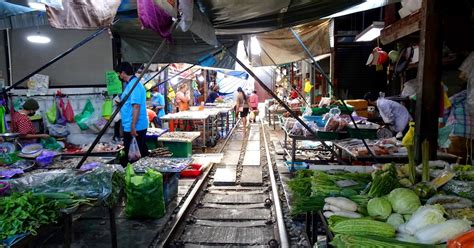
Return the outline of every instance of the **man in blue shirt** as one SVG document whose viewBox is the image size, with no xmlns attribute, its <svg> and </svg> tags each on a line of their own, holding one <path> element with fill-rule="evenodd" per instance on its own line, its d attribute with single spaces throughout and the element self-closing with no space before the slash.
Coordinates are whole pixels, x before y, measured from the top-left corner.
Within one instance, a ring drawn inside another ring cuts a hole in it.
<svg viewBox="0 0 474 248">
<path fill-rule="evenodd" d="M 152 110 L 156 111 L 157 112 L 158 124 L 161 129 L 162 126 L 161 121 L 161 117 L 165 115 L 164 106 L 165 108 L 165 100 L 163 94 L 162 94 L 159 92 L 157 87 L 155 87 L 152 96 Z"/>
<path fill-rule="evenodd" d="M 146 109 L 146 91 L 144 87 L 141 83 L 138 83 L 121 109 L 122 124 L 124 132 L 124 149 L 126 154 L 128 154 L 132 137 L 135 137 L 139 147 L 141 157 L 148 156 L 148 149 L 145 141 L 148 125 L 148 119 Z M 123 100 L 125 96 L 129 93 L 132 87 L 137 80 L 137 78 L 134 74 L 134 70 L 130 63 L 126 62 L 122 62 L 118 66 L 116 70 L 121 80 L 126 83 L 122 94 L 119 100 Z M 133 160 L 128 162 L 134 162 Z"/>
</svg>

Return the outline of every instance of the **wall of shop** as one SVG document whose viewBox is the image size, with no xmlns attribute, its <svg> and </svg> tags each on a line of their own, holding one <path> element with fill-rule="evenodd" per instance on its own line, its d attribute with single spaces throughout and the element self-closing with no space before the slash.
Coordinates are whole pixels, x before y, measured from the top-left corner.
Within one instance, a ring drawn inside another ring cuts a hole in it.
<svg viewBox="0 0 474 248">
<path fill-rule="evenodd" d="M 94 107 L 95 113 L 101 115 L 102 111 L 102 105 L 106 97 L 96 93 L 101 93 L 105 91 L 105 88 L 97 87 L 91 87 L 89 88 L 60 88 L 61 92 L 66 95 L 71 94 L 66 98 L 63 99 L 65 104 L 70 100 L 75 115 L 81 113 L 88 99 L 90 99 Z M 67 123 L 67 130 L 71 133 L 67 138 L 69 142 L 76 144 L 90 144 L 95 138 L 97 133 L 90 130 L 82 131 L 76 123 Z M 40 107 L 37 113 L 43 116 L 43 124 L 46 128 L 49 124 L 46 119 L 45 113 L 53 104 L 53 96 L 34 96 L 34 99 L 38 101 Z M 25 100 L 29 97 L 25 96 L 28 90 L 16 89 L 11 92 L 14 96 L 12 100 L 15 101 L 21 98 L 21 99 Z M 113 134 L 113 125 L 111 125 L 102 139 L 102 141 L 111 141 Z M 46 95 L 53 95 L 59 89 L 50 89 Z M 83 95 L 73 95 L 75 94 L 85 94 Z"/>
<path fill-rule="evenodd" d="M 27 75 L 32 71 L 38 68 L 84 39 L 96 31 L 66 30 L 53 29 L 47 26 L 19 29 L 11 30 L 11 41 L 12 61 L 13 81 L 18 80 Z M 50 75 L 50 87 L 73 86 L 85 87 L 93 85 L 105 85 L 105 71 L 113 69 L 112 50 L 112 43 L 107 31 L 100 35 L 43 71 L 40 74 Z M 40 35 L 45 35 L 51 38 L 51 42 L 47 44 L 37 44 L 27 41 L 26 36 L 36 34 L 39 29 Z"/>
</svg>

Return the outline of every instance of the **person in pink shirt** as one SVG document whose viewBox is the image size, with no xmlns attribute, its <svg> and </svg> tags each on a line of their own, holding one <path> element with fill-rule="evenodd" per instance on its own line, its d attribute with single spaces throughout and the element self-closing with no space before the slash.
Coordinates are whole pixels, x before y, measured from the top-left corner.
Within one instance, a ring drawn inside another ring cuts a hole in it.
<svg viewBox="0 0 474 248">
<path fill-rule="evenodd" d="M 255 122 L 256 118 L 256 117 L 258 114 L 258 105 L 259 101 L 258 96 L 256 91 L 254 90 L 250 96 L 249 97 L 249 104 L 250 110 L 252 114 L 250 116 L 250 122 Z"/>
</svg>

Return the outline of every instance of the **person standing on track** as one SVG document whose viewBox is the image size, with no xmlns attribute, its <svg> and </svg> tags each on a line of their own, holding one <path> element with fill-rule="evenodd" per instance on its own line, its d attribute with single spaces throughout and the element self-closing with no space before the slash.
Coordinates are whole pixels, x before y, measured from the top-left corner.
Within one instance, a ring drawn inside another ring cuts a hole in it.
<svg viewBox="0 0 474 248">
<path fill-rule="evenodd" d="M 240 116 L 242 120 L 242 123 L 244 128 L 244 132 L 246 131 L 247 123 L 247 116 L 249 112 L 249 108 L 248 101 L 247 97 L 245 93 L 240 86 L 237 90 L 237 96 L 236 105 L 236 109 Z"/>
</svg>

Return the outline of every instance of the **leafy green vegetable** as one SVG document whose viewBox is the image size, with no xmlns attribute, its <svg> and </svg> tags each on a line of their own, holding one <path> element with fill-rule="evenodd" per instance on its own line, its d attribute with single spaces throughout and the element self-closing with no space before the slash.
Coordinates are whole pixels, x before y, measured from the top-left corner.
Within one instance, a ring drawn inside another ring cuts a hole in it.
<svg viewBox="0 0 474 248">
<path fill-rule="evenodd" d="M 387 199 L 383 198 L 373 198 L 368 202 L 367 206 L 367 210 L 369 215 L 378 219 L 384 220 L 388 218 L 392 212 L 392 208 L 389 201 Z"/>
<path fill-rule="evenodd" d="M 411 214 L 415 212 L 421 205 L 420 200 L 416 193 L 409 189 L 403 188 L 399 188 L 392 190 L 388 196 L 388 198 L 394 211 L 394 212 L 402 214 Z"/>
<path fill-rule="evenodd" d="M 59 216 L 59 209 L 67 207 L 68 205 L 60 201 L 48 199 L 43 196 L 36 196 L 31 193 L 14 193 L 13 195 L 2 198 L 0 202 L 0 241 L 13 235 L 30 232 L 34 235 L 36 234 L 36 230 L 43 224 L 55 223 Z"/>
<path fill-rule="evenodd" d="M 369 197 L 379 197 L 387 194 L 393 189 L 399 186 L 396 169 L 393 163 L 385 165 L 383 170 L 379 170 L 373 173 L 373 178 L 370 189 L 368 193 Z"/>
</svg>

